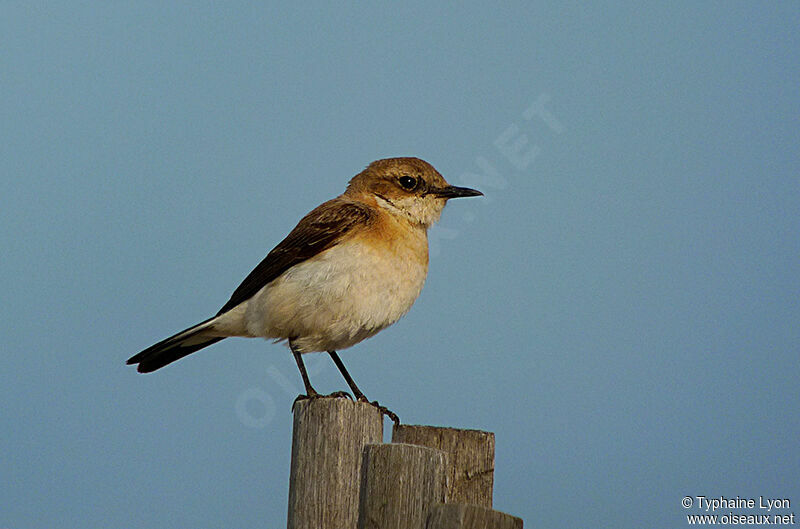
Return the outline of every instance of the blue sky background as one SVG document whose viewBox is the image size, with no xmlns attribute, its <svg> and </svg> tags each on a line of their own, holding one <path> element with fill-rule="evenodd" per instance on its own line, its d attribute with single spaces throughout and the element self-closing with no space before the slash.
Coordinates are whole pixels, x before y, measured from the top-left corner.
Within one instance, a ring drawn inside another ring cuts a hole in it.
<svg viewBox="0 0 800 529">
<path fill-rule="evenodd" d="M 495 508 L 521 516 L 529 527 L 685 527 L 683 496 L 788 498 L 800 506 L 800 236 L 800 6 L 798 2 L 568 2 L 437 5 L 420 2 L 334 8 L 318 2 L 299 9 L 238 2 L 4 2 L 0 4 L 0 290 L 3 300 L 0 384 L 0 528 L 66 528 L 279 527 L 285 524 L 292 402 L 302 385 L 287 349 L 258 340 L 228 340 L 147 377 L 123 365 L 131 354 L 216 312 L 247 273 L 313 206 L 342 192 L 348 179 L 374 159 L 405 154 L 426 158 L 452 183 L 481 188 L 487 197 L 452 202 L 431 237 L 432 257 L 427 285 L 412 312 L 395 326 L 341 355 L 365 393 L 396 410 L 405 422 L 486 429 L 497 433 Z M 345 388 L 327 357 L 311 360 L 312 378 L 321 391 Z"/>
</svg>

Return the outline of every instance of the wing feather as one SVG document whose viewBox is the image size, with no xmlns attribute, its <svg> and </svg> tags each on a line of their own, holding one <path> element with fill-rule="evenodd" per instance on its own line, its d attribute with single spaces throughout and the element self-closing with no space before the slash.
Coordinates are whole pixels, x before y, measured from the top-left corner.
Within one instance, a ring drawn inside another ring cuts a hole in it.
<svg viewBox="0 0 800 529">
<path fill-rule="evenodd" d="M 233 293 L 230 299 L 219 311 L 218 315 L 224 313 L 255 295 L 259 290 L 282 274 L 289 268 L 314 256 L 340 242 L 354 227 L 366 225 L 372 221 L 372 214 L 366 205 L 337 198 L 321 204 L 304 217 L 298 224 L 251 272 Z"/>
</svg>

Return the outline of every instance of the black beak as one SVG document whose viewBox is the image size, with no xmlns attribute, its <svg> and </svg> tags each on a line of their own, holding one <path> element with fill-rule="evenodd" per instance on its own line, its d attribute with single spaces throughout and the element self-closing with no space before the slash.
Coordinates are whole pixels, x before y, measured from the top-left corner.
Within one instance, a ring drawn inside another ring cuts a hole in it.
<svg viewBox="0 0 800 529">
<path fill-rule="evenodd" d="M 447 199 L 456 198 L 478 196 L 483 196 L 482 192 L 470 188 L 454 186 L 448 186 L 437 190 L 432 193 L 439 197 Z"/>
</svg>

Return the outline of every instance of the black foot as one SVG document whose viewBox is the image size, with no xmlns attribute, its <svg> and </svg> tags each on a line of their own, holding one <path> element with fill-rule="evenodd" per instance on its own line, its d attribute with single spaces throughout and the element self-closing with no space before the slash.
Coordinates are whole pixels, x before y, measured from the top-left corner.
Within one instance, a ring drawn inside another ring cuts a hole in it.
<svg viewBox="0 0 800 529">
<path fill-rule="evenodd" d="M 353 397 L 348 393 L 344 391 L 339 391 L 331 393 L 332 394 L 322 395 L 315 391 L 309 395 L 307 393 L 306 395 L 302 394 L 297 396 L 292 405 L 292 411 L 294 411 L 294 407 L 299 401 L 308 400 L 313 400 L 323 398 L 345 398 L 353 400 Z"/>
<path fill-rule="evenodd" d="M 395 425 L 400 426 L 400 420 L 398 416 L 393 412 L 384 406 L 380 405 L 377 401 L 370 401 L 362 394 L 358 399 L 359 402 L 363 402 L 367 403 L 376 408 L 384 415 L 388 417 L 392 420 Z"/>
<path fill-rule="evenodd" d="M 322 395 L 316 392 L 309 395 L 298 395 L 292 405 L 292 411 L 294 411 L 294 407 L 299 401 L 308 400 L 313 400 L 323 398 L 347 398 L 353 401 L 353 397 L 348 393 L 344 391 L 339 391 L 326 395 Z M 377 401 L 370 401 L 362 394 L 357 397 L 357 401 L 366 403 L 376 408 L 384 415 L 388 417 L 393 421 L 395 425 L 400 425 L 400 419 L 396 414 L 384 406 L 380 405 Z"/>
<path fill-rule="evenodd" d="M 352 396 L 347 392 L 345 391 L 337 391 L 330 394 L 324 396 L 322 397 L 329 398 L 346 398 L 350 400 L 354 400 Z"/>
</svg>

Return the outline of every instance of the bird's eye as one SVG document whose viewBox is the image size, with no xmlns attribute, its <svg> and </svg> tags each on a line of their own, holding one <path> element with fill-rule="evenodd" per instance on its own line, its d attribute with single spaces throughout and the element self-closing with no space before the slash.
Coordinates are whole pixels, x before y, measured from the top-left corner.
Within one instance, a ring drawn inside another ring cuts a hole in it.
<svg viewBox="0 0 800 529">
<path fill-rule="evenodd" d="M 419 182 L 419 179 L 406 175 L 404 175 L 399 178 L 399 182 L 402 187 L 406 190 L 410 191 L 416 188 Z"/>
</svg>

